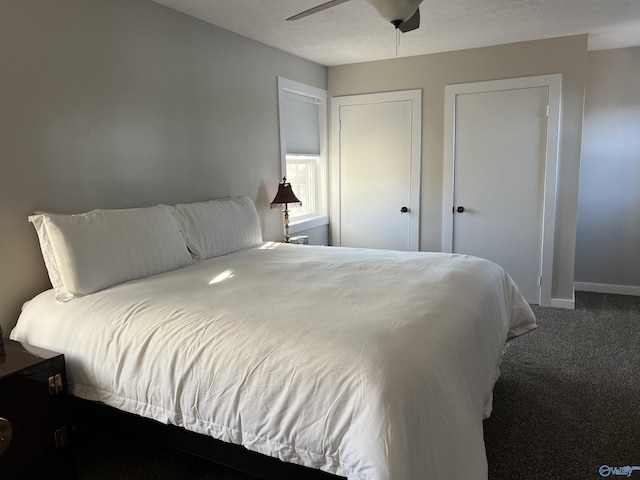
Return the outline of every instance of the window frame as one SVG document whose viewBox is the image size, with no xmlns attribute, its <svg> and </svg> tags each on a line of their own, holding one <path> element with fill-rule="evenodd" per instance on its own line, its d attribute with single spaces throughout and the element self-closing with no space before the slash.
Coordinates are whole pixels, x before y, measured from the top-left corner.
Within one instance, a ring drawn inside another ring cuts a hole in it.
<svg viewBox="0 0 640 480">
<path fill-rule="evenodd" d="M 318 104 L 319 123 L 319 144 L 320 150 L 316 164 L 315 211 L 309 214 L 295 217 L 295 209 L 291 210 L 290 233 L 297 233 L 312 228 L 329 224 L 328 208 L 329 186 L 328 181 L 327 98 L 327 91 L 282 77 L 278 77 L 279 122 L 280 138 L 281 176 L 287 176 L 287 165 L 286 136 L 284 116 L 284 106 L 285 92 L 306 97 Z M 298 155 L 311 156 L 290 151 L 291 156 Z"/>
</svg>

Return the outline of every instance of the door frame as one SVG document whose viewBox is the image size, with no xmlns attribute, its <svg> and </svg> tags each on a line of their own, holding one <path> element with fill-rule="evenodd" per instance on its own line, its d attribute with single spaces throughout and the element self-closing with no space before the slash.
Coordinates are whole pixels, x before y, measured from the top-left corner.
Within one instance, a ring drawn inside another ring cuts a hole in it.
<svg viewBox="0 0 640 480">
<path fill-rule="evenodd" d="M 420 203 L 421 171 L 422 129 L 422 89 L 409 90 L 331 97 L 331 140 L 330 173 L 331 177 L 330 208 L 330 231 L 331 245 L 341 246 L 341 194 L 340 107 L 347 106 L 407 101 L 411 102 L 411 142 L 410 187 L 409 246 L 409 251 L 419 251 Z"/>
<path fill-rule="evenodd" d="M 540 306 L 550 306 L 552 293 L 555 232 L 556 206 L 559 148 L 559 134 L 561 107 L 562 73 L 489 81 L 450 85 L 445 86 L 445 115 L 443 183 L 443 205 L 442 250 L 446 252 L 453 252 L 453 219 L 455 167 L 455 149 L 456 101 L 458 95 L 540 87 L 547 87 L 549 93 L 547 123 L 545 171 L 543 206 L 540 281 L 541 290 L 539 302 Z"/>
</svg>

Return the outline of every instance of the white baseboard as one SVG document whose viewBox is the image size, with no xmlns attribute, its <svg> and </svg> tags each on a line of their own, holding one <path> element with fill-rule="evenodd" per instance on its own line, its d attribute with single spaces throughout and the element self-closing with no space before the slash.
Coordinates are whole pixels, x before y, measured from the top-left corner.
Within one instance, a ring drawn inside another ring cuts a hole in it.
<svg viewBox="0 0 640 480">
<path fill-rule="evenodd" d="M 573 310 L 575 309 L 575 295 L 573 299 L 567 299 L 551 298 L 550 306 L 553 307 L 557 308 L 561 308 Z"/>
<path fill-rule="evenodd" d="M 575 282 L 574 286 L 575 290 L 580 291 L 604 293 L 627 295 L 640 296 L 640 286 L 612 285 L 614 284 L 602 284 L 582 282 Z"/>
</svg>

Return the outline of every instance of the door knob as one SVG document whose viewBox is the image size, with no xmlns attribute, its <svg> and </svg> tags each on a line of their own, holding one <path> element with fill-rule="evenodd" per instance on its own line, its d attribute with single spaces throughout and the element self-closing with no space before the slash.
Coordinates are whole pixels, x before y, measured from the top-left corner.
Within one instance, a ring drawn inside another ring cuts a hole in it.
<svg viewBox="0 0 640 480">
<path fill-rule="evenodd" d="M 463 213 L 464 211 L 464 207 L 462 206 L 458 206 L 456 210 L 459 213 Z"/>
<path fill-rule="evenodd" d="M 400 209 L 401 213 L 407 213 L 409 211 L 408 207 L 404 206 Z"/>
</svg>

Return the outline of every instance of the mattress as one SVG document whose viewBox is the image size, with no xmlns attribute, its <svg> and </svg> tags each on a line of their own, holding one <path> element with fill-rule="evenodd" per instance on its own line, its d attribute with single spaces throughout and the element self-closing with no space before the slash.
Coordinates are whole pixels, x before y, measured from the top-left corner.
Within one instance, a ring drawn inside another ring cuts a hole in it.
<svg viewBox="0 0 640 480">
<path fill-rule="evenodd" d="M 67 302 L 56 301 L 51 289 L 26 302 L 11 338 L 65 354 L 71 394 L 246 447 L 257 452 L 356 480 L 487 479 L 487 465 L 481 421 L 491 413 L 492 391 L 507 340 L 536 327 L 532 311 L 509 276 L 496 264 L 474 257 L 444 253 L 407 252 L 267 243 L 260 246 L 200 261 L 177 270 L 123 283 Z"/>
</svg>

